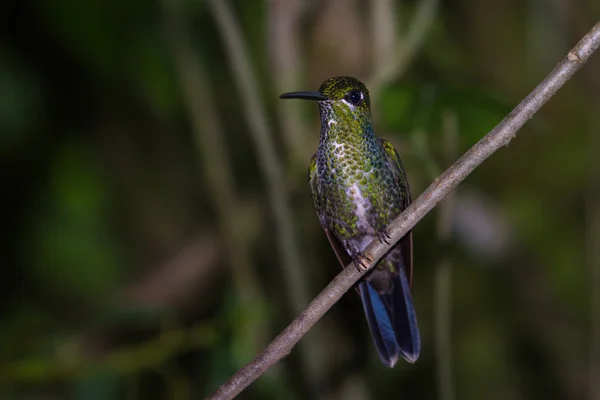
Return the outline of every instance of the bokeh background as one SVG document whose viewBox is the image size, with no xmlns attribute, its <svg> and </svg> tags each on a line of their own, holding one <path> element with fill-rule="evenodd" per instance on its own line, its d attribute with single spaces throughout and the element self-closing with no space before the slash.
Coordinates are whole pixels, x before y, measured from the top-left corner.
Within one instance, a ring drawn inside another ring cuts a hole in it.
<svg viewBox="0 0 600 400">
<path fill-rule="evenodd" d="M 34 1 L 4 0 L 0 5 L 0 135 L 2 224 L 0 292 L 0 399 L 202 399 L 260 351 L 340 270 L 313 211 L 306 176 L 307 163 L 318 143 L 319 116 L 315 104 L 278 100 L 280 92 L 316 89 L 328 76 L 353 75 L 366 82 L 372 94 L 376 132 L 396 144 L 407 170 L 415 198 L 439 173 L 505 116 L 556 64 L 600 17 L 600 3 L 595 0 L 372 0 L 292 0 Z M 509 144 L 481 166 L 453 194 L 414 228 L 415 268 L 413 291 L 423 342 L 420 361 L 388 369 L 379 364 L 358 297 L 349 292 L 285 359 L 239 396 L 245 399 L 600 399 L 600 131 L 600 55 L 596 55 Z"/>
</svg>

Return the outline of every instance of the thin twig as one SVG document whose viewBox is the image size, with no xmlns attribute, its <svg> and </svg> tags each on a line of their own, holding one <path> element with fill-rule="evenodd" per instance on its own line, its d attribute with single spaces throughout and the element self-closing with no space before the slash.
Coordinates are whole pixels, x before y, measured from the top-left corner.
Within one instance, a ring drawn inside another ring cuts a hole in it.
<svg viewBox="0 0 600 400">
<path fill-rule="evenodd" d="M 197 149 L 204 164 L 204 173 L 213 198 L 213 202 L 219 218 L 220 228 L 229 249 L 228 255 L 235 287 L 242 304 L 252 304 L 252 309 L 256 311 L 255 319 L 259 317 L 266 304 L 263 292 L 250 262 L 251 254 L 247 238 L 248 228 L 244 231 L 239 227 L 248 225 L 239 223 L 244 217 L 245 210 L 238 201 L 226 145 L 223 140 L 225 136 L 211 97 L 212 89 L 198 56 L 194 53 L 187 27 L 187 22 L 179 8 L 179 0 L 164 0 L 163 5 L 166 15 L 166 30 L 169 37 L 186 105 L 191 122 Z M 262 348 L 266 342 L 264 327 L 249 318 L 244 323 L 246 340 L 244 341 L 250 349 Z"/>
<path fill-rule="evenodd" d="M 8 363 L 0 363 L 0 386 L 7 384 L 39 384 L 59 379 L 72 380 L 87 373 L 100 370 L 110 371 L 117 374 L 129 374 L 146 369 L 154 368 L 166 362 L 174 355 L 187 351 L 209 347 L 218 339 L 218 328 L 212 323 L 201 323 L 185 329 L 176 328 L 162 333 L 154 339 L 130 347 L 114 348 L 105 345 L 106 333 L 95 329 L 75 336 L 57 348 L 53 357 L 35 358 Z M 218 246 L 213 234 L 206 233 L 194 239 L 172 260 L 157 268 L 155 272 L 117 295 L 116 301 L 139 306 L 161 309 L 171 306 L 174 300 L 176 304 L 182 302 L 177 298 L 190 290 L 187 286 L 198 287 L 198 281 L 202 280 L 199 271 L 207 271 L 209 265 L 217 262 Z M 177 276 L 165 276 L 168 271 Z"/>
<path fill-rule="evenodd" d="M 396 47 L 398 27 L 397 26 L 398 17 L 396 13 L 396 9 L 400 2 L 392 0 L 372 0 L 370 3 L 370 16 L 371 44 L 371 68 L 375 69 L 391 57 L 388 56 L 393 53 Z"/>
<path fill-rule="evenodd" d="M 438 6 L 439 0 L 420 0 L 417 9 L 406 34 L 400 38 L 396 53 L 389 57 L 381 59 L 376 65 L 377 66 L 371 78 L 367 80 L 367 87 L 369 87 L 371 98 L 376 99 L 381 88 L 387 83 L 399 78 L 406 70 L 414 58 L 418 51 L 423 45 L 433 23 Z"/>
<path fill-rule="evenodd" d="M 218 266 L 224 255 L 222 244 L 216 238 L 216 232 L 209 232 L 198 236 L 193 239 L 170 261 L 152 269 L 150 273 L 124 288 L 116 297 L 115 302 L 125 303 L 131 306 L 160 310 L 169 309 L 179 309 L 197 299 L 197 293 L 202 293 L 208 290 L 213 283 L 213 279 L 220 274 Z"/>
<path fill-rule="evenodd" d="M 515 136 L 518 130 L 524 125 L 589 58 L 600 46 L 600 21 L 592 29 L 536 88 L 506 117 L 491 131 L 470 149 L 437 179 L 397 218 L 388 227 L 391 240 L 389 245 L 375 240 L 364 250 L 371 261 L 368 265 L 369 269 L 451 191 L 486 159 L 502 147 L 507 145 Z M 239 370 L 212 395 L 208 399 L 232 399 L 274 364 L 290 353 L 294 346 L 310 329 L 364 274 L 350 264 L 310 303 L 310 305 L 277 336 L 269 346 L 251 362 Z"/>
<path fill-rule="evenodd" d="M 282 93 L 293 87 L 300 87 L 300 73 L 303 64 L 300 52 L 300 20 L 306 4 L 300 0 L 270 0 L 269 5 L 268 23 L 269 29 L 268 39 L 274 90 L 277 94 Z M 293 166 L 301 165 L 304 171 L 306 160 L 310 157 L 308 145 L 310 143 L 306 139 L 307 126 L 301 114 L 301 102 L 276 102 L 276 108 L 281 126 L 280 132 Z"/>
<path fill-rule="evenodd" d="M 85 355 L 75 347 L 65 358 L 57 357 L 49 359 L 34 359 L 19 361 L 14 363 L 0 364 L 0 385 L 8 383 L 37 384 L 58 380 L 71 380 L 75 377 L 99 371 L 109 371 L 114 374 L 124 375 L 161 366 L 175 355 L 190 351 L 213 346 L 218 340 L 219 327 L 211 323 L 201 323 L 184 329 L 173 329 L 162 333 L 157 337 L 133 346 L 113 350 L 100 358 Z"/>
<path fill-rule="evenodd" d="M 265 109 L 260 94 L 260 89 L 255 77 L 248 53 L 239 26 L 236 22 L 228 1 L 224 0 L 209 0 L 208 5 L 223 39 L 226 53 L 229 59 L 235 81 L 239 89 L 244 112 L 260 167 L 266 181 L 269 200 L 274 215 L 275 231 L 274 235 L 278 250 L 284 280 L 294 314 L 299 314 L 310 300 L 302 262 L 303 257 L 298 247 L 296 236 L 296 229 L 292 216 L 294 215 L 288 201 L 284 170 L 278 159 L 276 150 L 272 140 L 272 133 L 267 122 Z M 320 350 L 315 341 L 304 345 L 301 359 L 311 388 L 317 388 L 319 367 L 324 364 L 320 359 L 324 352 Z"/>
<path fill-rule="evenodd" d="M 286 281 L 292 294 L 291 299 L 295 311 L 301 310 L 308 301 L 306 286 L 302 272 L 301 256 L 296 244 L 294 224 L 291 217 L 293 214 L 287 200 L 284 174 L 276 152 L 260 95 L 260 89 L 253 74 L 253 70 L 238 26 L 235 21 L 228 2 L 224 0 L 209 0 L 208 2 L 224 41 L 226 49 L 234 76 L 241 94 L 241 98 L 245 115 L 258 158 L 259 164 L 266 180 L 270 202 L 273 209 L 277 231 L 274 236 L 277 241 L 283 269 L 286 276 Z"/>
</svg>

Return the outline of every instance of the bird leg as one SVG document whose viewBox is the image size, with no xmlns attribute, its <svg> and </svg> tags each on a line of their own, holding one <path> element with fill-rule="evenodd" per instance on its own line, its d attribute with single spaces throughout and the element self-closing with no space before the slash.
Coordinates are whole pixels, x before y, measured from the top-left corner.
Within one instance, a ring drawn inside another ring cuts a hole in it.
<svg viewBox="0 0 600 400">
<path fill-rule="evenodd" d="M 368 264 L 369 264 L 373 261 L 367 256 L 361 252 L 354 252 L 351 256 L 354 265 L 360 273 L 368 270 L 369 268 Z"/>
<path fill-rule="evenodd" d="M 385 243 L 389 245 L 391 243 L 387 240 L 390 239 L 392 239 L 391 238 L 385 227 L 376 232 L 379 240 L 381 244 Z"/>
</svg>

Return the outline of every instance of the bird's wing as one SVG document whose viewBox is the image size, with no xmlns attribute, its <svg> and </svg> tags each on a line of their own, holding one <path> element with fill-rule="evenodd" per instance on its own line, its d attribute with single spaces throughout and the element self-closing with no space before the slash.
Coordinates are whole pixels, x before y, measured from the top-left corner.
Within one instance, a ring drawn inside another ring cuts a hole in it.
<svg viewBox="0 0 600 400">
<path fill-rule="evenodd" d="M 316 162 L 316 153 L 310 160 L 308 171 L 308 179 L 313 201 L 314 208 L 318 215 L 321 207 L 319 207 L 318 184 L 319 186 Z M 343 269 L 352 261 L 350 256 L 347 253 L 340 242 L 330 230 L 320 221 L 328 239 Z"/>
<path fill-rule="evenodd" d="M 388 164 L 393 171 L 402 193 L 402 210 L 406 209 L 411 202 L 412 201 L 407 178 L 400 158 L 394 146 L 388 141 L 384 139 L 379 139 L 386 155 Z M 412 283 L 412 268 L 413 264 L 412 247 L 412 231 L 410 231 L 400 240 L 401 251 L 408 278 L 409 285 Z"/>
<path fill-rule="evenodd" d="M 318 182 L 317 165 L 316 161 L 317 157 L 316 152 L 312 157 L 309 163 L 308 172 L 308 181 L 311 192 L 313 203 L 314 208 L 317 213 L 319 209 L 318 204 Z"/>
</svg>

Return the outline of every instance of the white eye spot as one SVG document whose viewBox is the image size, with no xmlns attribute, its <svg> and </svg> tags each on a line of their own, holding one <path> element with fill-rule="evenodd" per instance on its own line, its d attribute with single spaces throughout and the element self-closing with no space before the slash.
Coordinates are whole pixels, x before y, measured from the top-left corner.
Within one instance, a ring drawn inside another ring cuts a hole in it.
<svg viewBox="0 0 600 400">
<path fill-rule="evenodd" d="M 347 105 L 351 110 L 355 110 L 355 106 L 349 102 L 344 99 L 340 100 Z"/>
<path fill-rule="evenodd" d="M 328 122 L 328 127 L 332 127 L 330 126 L 337 124 L 337 121 L 333 120 L 335 119 L 330 119 Z"/>
</svg>

